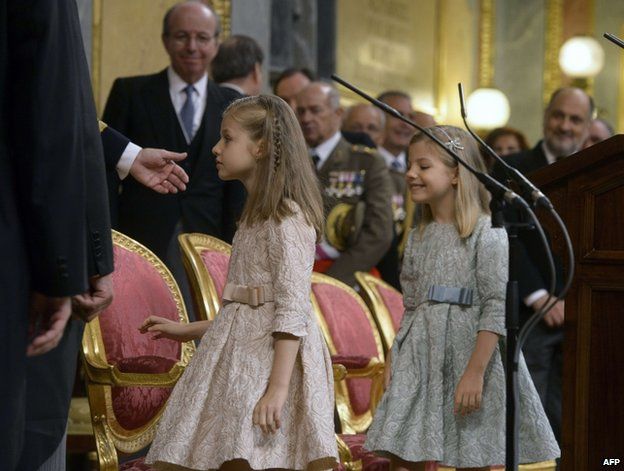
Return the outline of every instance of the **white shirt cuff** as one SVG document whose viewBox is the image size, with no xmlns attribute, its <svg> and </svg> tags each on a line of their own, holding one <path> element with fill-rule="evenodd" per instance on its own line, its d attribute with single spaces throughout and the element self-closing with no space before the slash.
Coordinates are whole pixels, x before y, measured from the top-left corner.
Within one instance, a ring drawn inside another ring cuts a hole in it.
<svg viewBox="0 0 624 471">
<path fill-rule="evenodd" d="M 128 176 L 130 169 L 134 162 L 138 154 L 142 149 L 142 148 L 138 146 L 131 142 L 129 142 L 121 156 L 116 166 L 116 168 L 118 175 L 121 180 L 125 179 Z"/>
<path fill-rule="evenodd" d="M 544 289 L 540 289 L 530 294 L 530 295 L 524 298 L 524 302 L 526 306 L 531 307 L 533 303 L 539 299 L 543 296 L 548 294 L 548 291 Z"/>
</svg>

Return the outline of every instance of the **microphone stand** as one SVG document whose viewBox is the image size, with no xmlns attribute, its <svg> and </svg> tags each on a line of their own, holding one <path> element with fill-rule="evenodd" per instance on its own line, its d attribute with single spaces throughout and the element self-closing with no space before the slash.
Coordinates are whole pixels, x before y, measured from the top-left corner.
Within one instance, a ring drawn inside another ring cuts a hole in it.
<svg viewBox="0 0 624 471">
<path fill-rule="evenodd" d="M 492 227 L 505 227 L 508 231 L 510 256 L 510 277 L 507 285 L 506 302 L 506 324 L 508 335 L 508 343 L 506 351 L 507 360 L 513 357 L 520 348 L 516 348 L 516 341 L 518 333 L 518 307 L 519 303 L 518 286 L 515 275 L 518 256 L 517 225 L 503 224 L 503 211 L 506 206 L 516 207 L 523 210 L 528 214 L 539 234 L 546 251 L 551 273 L 551 293 L 554 292 L 555 269 L 553 260 L 544 232 L 535 215 L 525 200 L 490 176 L 475 169 L 466 163 L 453 151 L 446 147 L 444 143 L 426 129 L 408 119 L 396 110 L 388 105 L 371 97 L 365 93 L 336 75 L 332 74 L 331 78 L 392 116 L 410 125 L 426 135 L 474 175 L 486 188 L 492 195 L 490 206 L 492 213 Z M 517 437 L 518 433 L 517 406 L 518 401 L 517 374 L 518 359 L 511 368 L 507 365 L 507 412 L 506 457 L 506 470 L 518 470 L 518 460 Z M 537 189 L 540 200 L 545 197 Z"/>
<path fill-rule="evenodd" d="M 574 256 L 572 246 L 567 229 L 549 199 L 519 171 L 509 165 L 485 142 L 468 125 L 462 84 L 458 83 L 462 119 L 468 132 L 478 141 L 488 154 L 496 160 L 509 178 L 513 179 L 519 186 L 523 195 L 532 202 L 534 207 L 541 206 L 547 209 L 556 220 L 564 235 L 568 251 L 569 265 L 569 271 L 565 287 L 558 296 L 554 298 L 555 280 L 554 264 L 551 268 L 550 279 L 549 296 L 544 304 L 525 324 L 519 333 L 517 284 L 510 286 L 512 280 L 516 279 L 518 240 L 518 229 L 524 226 L 514 223 L 507 224 L 510 247 L 509 279 L 507 291 L 506 319 L 507 333 L 506 366 L 506 410 L 507 414 L 506 419 L 506 469 L 517 469 L 518 459 L 517 439 L 518 431 L 518 366 L 521 349 L 529 333 L 543 318 L 549 310 L 553 308 L 557 301 L 564 298 L 571 285 L 574 269 Z M 511 306 L 509 304 L 511 296 L 515 298 Z M 552 256 L 551 247 L 547 247 L 548 253 Z"/>
<path fill-rule="evenodd" d="M 603 36 L 604 37 L 615 44 L 622 48 L 624 48 L 624 41 L 616 36 L 610 33 L 604 33 Z"/>
</svg>

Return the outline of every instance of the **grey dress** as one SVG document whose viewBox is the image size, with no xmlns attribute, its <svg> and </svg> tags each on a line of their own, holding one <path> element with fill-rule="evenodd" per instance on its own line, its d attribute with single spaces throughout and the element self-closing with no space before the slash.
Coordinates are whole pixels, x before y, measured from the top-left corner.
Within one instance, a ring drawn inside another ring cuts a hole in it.
<svg viewBox="0 0 624 471">
<path fill-rule="evenodd" d="M 478 331 L 485 329 L 504 336 L 504 303 L 508 264 L 507 238 L 504 230 L 491 228 L 490 217 L 481 216 L 471 236 L 462 240 L 452 224 L 430 223 L 420 235 L 416 228 L 410 235 L 404 258 L 401 280 L 404 294 L 405 315 L 392 347 L 392 380 L 380 403 L 367 437 L 365 447 L 382 455 L 394 455 L 411 462 L 436 461 L 453 467 L 478 467 L 505 463 L 505 378 L 499 345 L 495 350 L 485 373 L 481 409 L 464 417 L 454 415 L 454 397 L 457 386 L 475 346 Z M 519 369 L 520 401 L 520 418 L 519 454 L 521 463 L 545 461 L 560 456 L 560 451 L 522 357 Z M 473 301 L 470 307 L 427 300 L 431 285 L 473 288 Z"/>
</svg>

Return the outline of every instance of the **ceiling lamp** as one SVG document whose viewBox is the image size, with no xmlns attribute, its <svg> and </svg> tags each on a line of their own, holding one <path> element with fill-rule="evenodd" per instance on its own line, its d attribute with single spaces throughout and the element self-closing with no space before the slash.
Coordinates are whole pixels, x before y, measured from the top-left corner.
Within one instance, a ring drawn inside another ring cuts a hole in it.
<svg viewBox="0 0 624 471">
<path fill-rule="evenodd" d="M 470 125 L 480 130 L 490 130 L 495 128 L 504 126 L 508 121 L 510 116 L 510 108 L 508 99 L 500 90 L 493 88 L 478 88 L 470 94 L 467 100 L 467 120 Z"/>
<path fill-rule="evenodd" d="M 561 68 L 566 75 L 574 79 L 589 79 L 595 77 L 602 69 L 604 65 L 604 52 L 598 41 L 592 37 L 588 36 L 576 36 L 567 40 L 560 49 L 559 58 L 559 63 Z"/>
</svg>

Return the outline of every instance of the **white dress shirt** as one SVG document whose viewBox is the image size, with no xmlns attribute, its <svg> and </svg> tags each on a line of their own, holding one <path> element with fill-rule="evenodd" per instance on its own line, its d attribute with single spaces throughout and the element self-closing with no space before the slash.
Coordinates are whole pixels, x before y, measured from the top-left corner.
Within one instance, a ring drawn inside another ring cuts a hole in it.
<svg viewBox="0 0 624 471">
<path fill-rule="evenodd" d="M 167 74 L 169 85 L 169 90 L 171 101 L 175 110 L 181 128 L 186 138 L 188 144 L 192 141 L 192 137 L 187 136 L 184 127 L 180 118 L 180 112 L 186 101 L 187 97 L 185 89 L 189 84 L 182 79 L 171 67 L 168 67 Z M 206 72 L 198 81 L 192 84 L 194 89 L 192 94 L 194 107 L 193 130 L 193 137 L 201 123 L 202 118 L 206 107 L 206 101 L 207 83 L 208 77 Z"/>
<path fill-rule="evenodd" d="M 319 160 L 316 167 L 318 171 L 324 164 L 337 145 L 341 138 L 341 134 L 338 130 L 333 136 L 316 147 L 309 150 L 311 156 L 315 155 L 319 157 Z"/>
<path fill-rule="evenodd" d="M 386 162 L 388 168 L 404 173 L 406 173 L 407 169 L 406 156 L 406 152 L 404 151 L 395 156 L 389 151 L 382 146 L 378 146 L 378 151 Z"/>
</svg>

